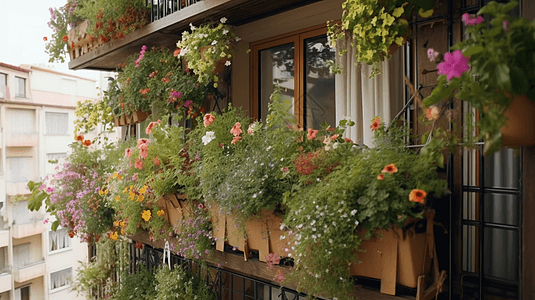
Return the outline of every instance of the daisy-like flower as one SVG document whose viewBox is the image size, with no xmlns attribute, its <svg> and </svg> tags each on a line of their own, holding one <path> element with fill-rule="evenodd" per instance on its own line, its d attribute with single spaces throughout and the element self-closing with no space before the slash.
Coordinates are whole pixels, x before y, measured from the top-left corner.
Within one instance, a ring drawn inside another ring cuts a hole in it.
<svg viewBox="0 0 535 300">
<path fill-rule="evenodd" d="M 415 202 L 422 203 L 422 205 L 425 201 L 425 198 L 427 194 L 425 191 L 418 189 L 414 189 L 410 192 L 409 196 L 409 200 Z"/>
<path fill-rule="evenodd" d="M 225 66 L 230 66 L 231 65 L 231 61 L 229 60 L 228 59 L 225 63 Z"/>
<path fill-rule="evenodd" d="M 227 18 L 226 17 L 222 17 L 220 20 L 221 23 L 225 24 L 227 22 Z"/>
<path fill-rule="evenodd" d="M 396 164 L 390 164 L 386 166 L 385 166 L 383 170 L 382 169 L 382 173 L 388 173 L 392 174 L 398 172 L 398 168 L 394 165 Z"/>
<path fill-rule="evenodd" d="M 370 127 L 372 131 L 374 131 L 380 128 L 381 124 L 381 118 L 379 117 L 375 117 L 377 118 L 374 118 L 372 123 Z"/>
</svg>

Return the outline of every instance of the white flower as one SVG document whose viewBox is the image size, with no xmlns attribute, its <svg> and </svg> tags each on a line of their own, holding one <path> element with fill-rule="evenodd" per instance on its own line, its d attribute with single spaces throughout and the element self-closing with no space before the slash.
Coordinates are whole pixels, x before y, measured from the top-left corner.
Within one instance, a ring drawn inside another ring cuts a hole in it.
<svg viewBox="0 0 535 300">
<path fill-rule="evenodd" d="M 336 149 L 338 147 L 339 143 L 337 142 L 335 142 L 332 147 L 334 149 Z"/>
<path fill-rule="evenodd" d="M 229 60 L 228 59 L 225 63 L 225 66 L 230 66 L 231 65 L 231 61 Z"/>
<path fill-rule="evenodd" d="M 197 28 L 196 27 L 192 25 L 192 23 L 189 24 L 191 30 L 193 31 Z"/>
<path fill-rule="evenodd" d="M 226 28 L 224 31 L 223 29 L 223 34 L 225 35 L 229 32 Z"/>
<path fill-rule="evenodd" d="M 235 40 L 237 42 L 241 40 L 241 38 L 240 37 L 236 37 Z"/>
<path fill-rule="evenodd" d="M 225 23 L 227 22 L 227 18 L 226 17 L 222 17 L 220 20 L 220 22 L 224 24 Z"/>
<path fill-rule="evenodd" d="M 332 239 L 331 239 L 329 239 L 329 243 L 331 243 L 332 245 L 333 241 Z"/>
<path fill-rule="evenodd" d="M 354 216 L 357 212 L 357 210 L 355 209 L 350 212 L 351 216 Z"/>
<path fill-rule="evenodd" d="M 214 139 L 215 139 L 215 132 L 211 131 L 207 131 L 209 132 L 206 132 L 205 136 L 202 137 L 202 141 L 204 145 L 206 145 Z"/>
<path fill-rule="evenodd" d="M 217 40 L 213 40 L 211 44 L 212 45 L 216 45 L 217 44 Z"/>
</svg>

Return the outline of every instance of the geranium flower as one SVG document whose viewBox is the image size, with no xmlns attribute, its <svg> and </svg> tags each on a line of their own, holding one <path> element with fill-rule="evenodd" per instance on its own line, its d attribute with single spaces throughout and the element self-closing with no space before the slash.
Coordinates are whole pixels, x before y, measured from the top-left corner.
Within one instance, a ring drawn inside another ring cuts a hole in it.
<svg viewBox="0 0 535 300">
<path fill-rule="evenodd" d="M 215 118 L 214 116 L 210 114 L 206 114 L 204 117 L 204 122 L 203 122 L 205 127 L 207 127 L 214 122 Z"/>
<path fill-rule="evenodd" d="M 138 147 L 140 150 L 140 156 L 144 159 L 146 159 L 148 156 L 148 144 L 142 144 Z"/>
<path fill-rule="evenodd" d="M 425 198 L 427 194 L 425 191 L 417 189 L 413 189 L 410 193 L 409 196 L 409 200 L 414 202 L 423 203 L 425 202 Z"/>
<path fill-rule="evenodd" d="M 91 145 L 91 140 L 84 140 L 83 145 L 88 147 L 89 146 Z"/>
<path fill-rule="evenodd" d="M 240 135 L 242 132 L 241 128 L 241 124 L 238 122 L 236 122 L 232 129 L 231 128 L 230 133 L 232 133 L 235 137 Z"/>
<path fill-rule="evenodd" d="M 139 169 L 139 170 L 143 169 L 143 163 L 140 159 L 136 158 L 135 164 L 135 168 Z"/>
<path fill-rule="evenodd" d="M 329 138 L 334 141 L 335 140 L 339 137 L 339 134 L 335 134 Z"/>
<path fill-rule="evenodd" d="M 319 131 L 320 130 L 315 130 L 311 128 L 310 127 L 307 131 L 307 136 L 308 140 L 314 140 L 316 138 L 317 134 Z"/>
<path fill-rule="evenodd" d="M 280 262 L 280 256 L 276 253 L 271 253 L 267 255 L 266 256 L 266 262 L 268 265 L 269 269 L 272 269 L 273 267 L 273 265 L 278 265 Z"/>
<path fill-rule="evenodd" d="M 398 172 L 398 168 L 394 165 L 396 164 L 390 164 L 386 166 L 385 166 L 383 170 L 382 169 L 382 173 L 388 173 L 392 174 Z"/>
<path fill-rule="evenodd" d="M 215 138 L 215 132 L 211 131 L 207 131 L 209 132 L 206 132 L 205 136 L 202 137 L 202 141 L 204 145 L 206 145 Z"/>
<path fill-rule="evenodd" d="M 126 148 L 125 151 L 125 157 L 126 155 L 129 159 L 130 158 L 132 153 L 132 149 L 130 148 Z"/>
<path fill-rule="evenodd" d="M 147 222 L 150 220 L 151 216 L 151 211 L 149 210 L 144 210 L 142 214 L 142 218 Z"/>
<path fill-rule="evenodd" d="M 146 144 L 148 145 L 150 142 L 151 141 L 145 138 L 140 138 L 142 139 L 138 139 L 137 144 L 138 148 L 141 146 L 139 145 Z"/>
<path fill-rule="evenodd" d="M 68 40 L 68 36 L 66 35 L 64 35 L 62 39 L 63 42 L 67 42 Z"/>
<path fill-rule="evenodd" d="M 242 137 L 238 136 L 235 136 L 231 142 L 231 144 L 234 144 L 240 140 L 241 140 Z"/>
<path fill-rule="evenodd" d="M 475 18 L 471 18 L 470 14 L 466 13 L 465 12 L 462 16 L 462 20 L 465 24 L 466 25 L 474 25 L 482 23 L 484 21 L 483 17 L 479 15 Z"/>
<path fill-rule="evenodd" d="M 456 50 L 451 53 L 446 53 L 444 56 L 444 61 L 437 65 L 438 70 L 438 74 L 443 74 L 447 75 L 447 80 L 451 80 L 454 77 L 461 77 L 462 73 L 469 70 L 470 68 L 468 64 L 469 60 L 469 57 L 465 57 L 460 50 Z"/>
<path fill-rule="evenodd" d="M 147 127 L 146 130 L 146 134 L 149 135 L 151 134 L 152 130 L 157 124 L 161 124 L 161 120 L 156 121 L 158 122 L 150 122 Z"/>
<path fill-rule="evenodd" d="M 84 140 L 84 136 L 83 135 L 79 135 L 75 137 L 75 140 L 78 141 L 83 141 Z"/>
<path fill-rule="evenodd" d="M 280 270 L 278 270 L 278 274 L 277 275 L 274 279 L 275 281 L 280 283 L 286 279 L 284 273 Z"/>
<path fill-rule="evenodd" d="M 381 119 L 380 117 L 376 117 L 373 121 L 370 127 L 372 131 L 374 131 L 380 128 L 381 124 Z"/>
<path fill-rule="evenodd" d="M 160 166 L 161 164 L 157 156 L 155 156 L 153 160 L 154 165 Z"/>
<path fill-rule="evenodd" d="M 384 180 L 384 175 L 383 174 L 379 174 L 377 177 L 378 180 Z"/>
<path fill-rule="evenodd" d="M 348 143 L 353 143 L 353 141 L 349 138 L 346 137 L 345 139 L 344 137 L 344 141 Z"/>
<path fill-rule="evenodd" d="M 439 54 L 440 53 L 436 51 L 432 48 L 430 48 L 427 50 L 427 54 L 430 61 L 434 61 Z"/>
</svg>

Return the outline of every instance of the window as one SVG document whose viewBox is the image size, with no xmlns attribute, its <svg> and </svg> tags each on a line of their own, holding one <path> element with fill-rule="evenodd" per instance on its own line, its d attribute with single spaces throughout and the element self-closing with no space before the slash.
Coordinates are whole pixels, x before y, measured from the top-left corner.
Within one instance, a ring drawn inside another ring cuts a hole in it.
<svg viewBox="0 0 535 300">
<path fill-rule="evenodd" d="M 30 286 L 26 286 L 24 287 L 15 289 L 14 298 L 16 300 L 30 300 Z"/>
<path fill-rule="evenodd" d="M 46 166 L 45 170 L 47 175 L 51 174 L 55 174 L 56 168 L 56 167 L 61 165 L 64 161 L 67 155 L 67 153 L 47 153 L 46 156 Z M 49 161 L 57 161 L 56 163 L 52 163 Z"/>
<path fill-rule="evenodd" d="M 4 98 L 3 99 L 7 98 L 6 92 L 7 80 L 7 75 L 2 73 L 0 73 L 0 98 Z"/>
<path fill-rule="evenodd" d="M 320 128 L 322 123 L 326 122 L 331 125 L 335 125 L 335 76 L 330 70 L 328 62 L 335 60 L 335 50 L 329 46 L 326 34 L 326 28 L 317 28 L 274 39 L 253 43 L 252 88 L 253 94 L 251 106 L 254 116 L 264 120 L 268 110 L 269 97 L 277 84 L 281 87 L 284 98 L 292 103 L 293 112 L 300 127 L 311 128 Z"/>
<path fill-rule="evenodd" d="M 35 127 L 35 110 L 27 109 L 6 109 L 6 121 L 7 133 L 12 133 L 23 134 L 34 133 L 36 132 Z"/>
<path fill-rule="evenodd" d="M 49 252 L 50 252 L 62 249 L 69 248 L 70 246 L 70 238 L 68 234 L 68 230 L 65 228 L 60 228 L 62 229 L 57 229 L 57 231 L 49 231 Z"/>
<path fill-rule="evenodd" d="M 64 113 L 46 112 L 45 116 L 46 122 L 46 135 L 68 135 L 68 113 Z"/>
<path fill-rule="evenodd" d="M 18 245 L 17 245 L 13 247 L 13 254 L 14 266 L 20 268 L 30 264 L 30 243 L 26 243 Z"/>
<path fill-rule="evenodd" d="M 9 171 L 8 182 L 19 183 L 25 183 L 32 179 L 32 161 L 33 163 L 32 157 L 8 157 L 7 160 L 8 169 Z"/>
<path fill-rule="evenodd" d="M 50 273 L 50 285 L 51 283 L 50 290 L 52 291 L 56 289 L 70 285 L 72 280 L 72 267 L 66 269 Z"/>
<path fill-rule="evenodd" d="M 26 98 L 26 78 L 16 77 L 16 97 Z"/>
</svg>

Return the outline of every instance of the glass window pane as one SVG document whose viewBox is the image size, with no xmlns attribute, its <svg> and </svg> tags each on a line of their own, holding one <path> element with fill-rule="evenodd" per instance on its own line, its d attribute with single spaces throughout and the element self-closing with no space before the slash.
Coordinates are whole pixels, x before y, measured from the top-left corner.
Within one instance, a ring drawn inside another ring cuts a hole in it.
<svg viewBox="0 0 535 300">
<path fill-rule="evenodd" d="M 335 76 L 331 71 L 327 62 L 335 60 L 335 50 L 329 46 L 326 35 L 307 39 L 306 38 L 304 43 L 305 47 L 305 74 L 304 78 L 305 82 L 304 109 L 305 112 L 304 121 L 305 128 L 313 128 L 317 129 L 321 128 L 321 124 L 325 122 L 332 126 L 335 126 Z"/>
<path fill-rule="evenodd" d="M 14 133 L 21 134 L 34 133 L 36 132 L 35 127 L 35 110 L 27 109 L 6 109 L 7 133 Z"/>
<path fill-rule="evenodd" d="M 259 97 L 260 101 L 259 110 L 260 119 L 265 120 L 266 116 L 267 116 L 269 99 L 274 90 L 275 85 L 278 84 L 282 89 L 283 100 L 289 100 L 292 104 L 291 111 L 293 115 L 294 93 L 294 46 L 293 42 L 288 44 L 282 45 L 266 49 L 259 51 L 259 81 L 260 91 Z"/>
<path fill-rule="evenodd" d="M 495 187 L 518 188 L 520 185 L 520 156 L 515 154 L 515 150 L 513 149 L 502 148 L 501 150 L 490 156 L 485 158 L 485 187 Z"/>
<path fill-rule="evenodd" d="M 487 222 L 519 226 L 519 220 L 520 216 L 519 209 L 519 201 L 518 197 L 514 195 L 494 194 L 485 194 L 484 206 L 484 210 L 485 220 Z"/>
<path fill-rule="evenodd" d="M 46 131 L 47 135 L 64 135 L 68 134 L 68 113 L 62 113 L 46 112 L 46 118 L 45 116 L 46 122 Z"/>
<path fill-rule="evenodd" d="M 503 279 L 511 281 L 518 281 L 519 263 L 519 249 L 518 232 L 513 230 L 490 228 L 485 228 L 484 251 L 484 270 L 486 276 L 490 276 L 496 279 Z"/>
<path fill-rule="evenodd" d="M 7 75 L 2 73 L 0 73 L 0 98 L 6 98 L 6 91 L 7 79 Z"/>
<path fill-rule="evenodd" d="M 17 86 L 16 95 L 18 97 L 25 97 L 25 80 L 24 78 L 16 77 L 16 82 Z"/>
</svg>

